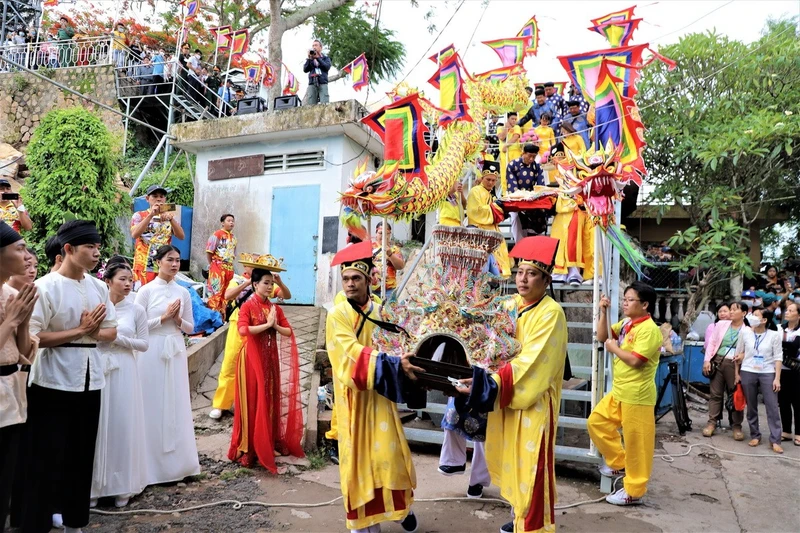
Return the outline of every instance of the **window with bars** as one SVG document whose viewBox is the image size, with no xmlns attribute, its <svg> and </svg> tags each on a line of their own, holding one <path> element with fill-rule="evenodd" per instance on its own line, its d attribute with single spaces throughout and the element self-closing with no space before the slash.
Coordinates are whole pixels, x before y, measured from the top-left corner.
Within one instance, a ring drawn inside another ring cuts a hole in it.
<svg viewBox="0 0 800 533">
<path fill-rule="evenodd" d="M 280 173 L 294 171 L 321 169 L 325 169 L 324 151 L 320 150 L 319 151 L 303 152 L 284 154 L 266 155 L 264 159 L 264 174 Z"/>
</svg>

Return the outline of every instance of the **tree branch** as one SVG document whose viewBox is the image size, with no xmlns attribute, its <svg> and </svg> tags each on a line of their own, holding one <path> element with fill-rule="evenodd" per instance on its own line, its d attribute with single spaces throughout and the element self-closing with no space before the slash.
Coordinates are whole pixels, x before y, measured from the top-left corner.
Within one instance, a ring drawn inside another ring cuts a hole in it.
<svg viewBox="0 0 800 533">
<path fill-rule="evenodd" d="M 337 81 L 346 77 L 347 73 L 342 70 L 338 70 L 336 74 L 330 75 L 328 77 L 328 82 L 331 83 L 335 81 Z"/>
<path fill-rule="evenodd" d="M 349 0 L 318 0 L 287 17 L 283 18 L 286 30 L 292 29 L 300 25 L 310 18 L 318 14 L 323 13 L 344 5 Z"/>
</svg>

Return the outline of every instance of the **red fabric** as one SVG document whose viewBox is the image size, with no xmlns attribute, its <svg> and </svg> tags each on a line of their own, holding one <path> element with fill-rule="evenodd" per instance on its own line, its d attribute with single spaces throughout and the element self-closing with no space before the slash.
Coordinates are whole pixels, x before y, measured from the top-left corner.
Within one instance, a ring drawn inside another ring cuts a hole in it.
<svg viewBox="0 0 800 533">
<path fill-rule="evenodd" d="M 503 200 L 505 210 L 510 212 L 527 211 L 525 210 L 542 209 L 547 210 L 551 209 L 554 203 L 554 198 L 550 197 L 545 197 L 532 200 Z"/>
<path fill-rule="evenodd" d="M 364 518 L 386 513 L 382 492 L 382 488 L 375 488 L 374 490 L 376 495 L 373 499 L 366 503 L 364 507 L 365 509 Z M 404 490 L 391 490 L 392 498 L 395 512 L 407 509 Z M 358 508 L 354 509 L 349 509 L 349 504 L 348 502 L 346 516 L 348 520 L 355 520 L 359 519 L 358 512 Z"/>
<path fill-rule="evenodd" d="M 207 302 L 207 306 L 211 309 L 219 312 L 222 315 L 223 321 L 226 317 L 225 313 L 227 302 L 224 296 L 229 284 L 233 278 L 234 272 L 228 264 L 215 260 L 210 263 L 207 286 L 212 293 Z M 219 289 L 214 293 L 215 287 Z"/>
<path fill-rule="evenodd" d="M 359 390 L 367 390 L 368 386 L 369 364 L 372 352 L 372 348 L 368 347 L 364 347 L 362 350 L 354 368 L 352 378 L 354 383 Z"/>
<path fill-rule="evenodd" d="M 247 335 L 244 339 L 244 375 L 242 375 L 242 366 L 237 367 L 236 384 L 236 406 L 233 432 L 228 455 L 229 459 L 240 462 L 243 466 L 252 467 L 257 461 L 272 473 L 277 473 L 273 449 L 284 455 L 304 457 L 301 441 L 304 427 L 300 399 L 299 358 L 294 335 L 283 337 L 274 328 L 256 335 Z M 281 308 L 268 301 L 261 301 L 260 297 L 254 294 L 241 306 L 237 328 L 265 324 L 269 312 L 274 307 L 276 311 L 276 325 L 291 328 Z M 237 457 L 243 437 L 243 416 L 246 420 L 248 449 L 241 457 Z M 246 390 L 246 409 L 242 406 L 241 389 Z"/>
<path fill-rule="evenodd" d="M 513 370 L 511 365 L 505 365 L 497 372 L 501 379 L 500 388 L 500 408 L 503 409 L 509 405 L 513 397 L 514 388 L 513 385 Z"/>
<path fill-rule="evenodd" d="M 578 253 L 577 246 L 579 237 L 578 234 L 579 214 L 577 210 L 573 212 L 568 229 L 568 234 L 566 252 L 568 262 L 578 262 Z"/>
<path fill-rule="evenodd" d="M 505 215 L 503 209 L 495 203 L 491 203 L 490 206 L 492 212 L 493 218 L 494 223 L 497 224 L 501 223 L 505 219 Z"/>
<path fill-rule="evenodd" d="M 630 352 L 637 358 L 645 362 L 649 361 L 648 360 L 647 358 L 636 352 L 632 352 L 634 351 Z"/>
<path fill-rule="evenodd" d="M 746 401 L 742 385 L 741 383 L 737 383 L 733 396 L 733 404 L 736 411 L 743 411 L 746 406 Z"/>
<path fill-rule="evenodd" d="M 134 281 L 141 281 L 142 286 L 148 283 L 153 281 L 157 276 L 157 272 L 147 272 L 143 270 L 134 270 Z"/>
<path fill-rule="evenodd" d="M 554 474 L 554 418 L 551 404 L 550 408 L 549 439 L 545 444 L 545 438 L 543 434 L 538 458 L 531 503 L 523 525 L 523 531 L 527 532 L 537 531 L 544 528 L 545 504 L 544 500 L 545 486 L 545 476 L 547 476 L 549 486 L 548 490 L 550 504 L 549 515 L 551 524 L 555 524 L 554 513 L 554 506 L 555 500 L 554 487 L 555 483 Z M 542 449 L 545 445 L 548 449 Z"/>
</svg>

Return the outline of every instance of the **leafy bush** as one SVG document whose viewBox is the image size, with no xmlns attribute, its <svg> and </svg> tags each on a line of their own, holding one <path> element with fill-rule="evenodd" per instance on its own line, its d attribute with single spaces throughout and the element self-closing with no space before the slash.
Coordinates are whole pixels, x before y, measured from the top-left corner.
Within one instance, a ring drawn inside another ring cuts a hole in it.
<svg viewBox="0 0 800 533">
<path fill-rule="evenodd" d="M 168 178 L 162 185 L 168 190 L 168 201 L 179 205 L 188 206 L 192 206 L 194 198 L 194 185 L 188 169 L 186 168 L 185 159 L 182 158 L 174 167 Z M 149 186 L 155 184 L 161 184 L 166 171 L 161 168 L 157 170 L 153 171 L 146 175 L 136 192 L 137 196 L 143 195 Z M 181 160 L 183 160 L 183 167 L 179 168 Z"/>
<path fill-rule="evenodd" d="M 72 215 L 76 218 L 95 221 L 103 240 L 104 254 L 123 251 L 126 245 L 116 219 L 129 216 L 130 201 L 127 195 L 121 194 L 115 183 L 115 161 L 110 133 L 98 116 L 81 107 L 54 110 L 45 115 L 32 137 L 27 151 L 26 162 L 32 174 L 22 191 L 22 196 L 33 222 L 33 228 L 27 237 L 39 252 L 48 236 L 55 234 L 64 220 Z M 40 255 L 40 263 L 44 267 L 44 257 Z"/>
</svg>

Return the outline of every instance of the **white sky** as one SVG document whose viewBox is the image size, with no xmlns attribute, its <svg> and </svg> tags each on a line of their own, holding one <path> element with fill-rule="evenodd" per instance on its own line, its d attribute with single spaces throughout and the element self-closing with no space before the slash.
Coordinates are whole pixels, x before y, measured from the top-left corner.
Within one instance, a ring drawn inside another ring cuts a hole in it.
<svg viewBox="0 0 800 533">
<path fill-rule="evenodd" d="M 406 59 L 398 79 L 381 83 L 359 92 L 353 91 L 349 79 L 344 79 L 330 85 L 331 100 L 355 99 L 372 107 L 398 82 L 405 77 L 410 85 L 418 87 L 435 102 L 438 98 L 435 90 L 426 83 L 435 71 L 435 66 L 427 57 L 452 43 L 462 56 L 469 72 L 481 72 L 502 66 L 497 54 L 480 42 L 514 36 L 531 15 L 537 15 L 541 38 L 538 56 L 525 59 L 529 81 L 565 81 L 569 79 L 555 56 L 608 48 L 607 43 L 601 35 L 587 30 L 591 19 L 631 6 L 636 0 L 614 1 L 576 1 L 560 0 L 538 1 L 514 0 L 491 0 L 482 20 L 483 6 L 481 0 L 467 0 L 444 31 L 445 25 L 461 2 L 457 0 L 419 1 L 419 8 L 412 8 L 409 0 L 383 0 L 380 24 L 395 31 L 395 37 L 406 46 Z M 768 19 L 800 14 L 800 0 L 756 1 L 737 0 L 731 1 L 673 0 L 654 2 L 640 0 L 634 16 L 644 19 L 633 36 L 632 44 L 651 43 L 655 48 L 676 42 L 685 34 L 712 30 L 746 42 L 756 40 Z M 313 36 L 311 25 L 306 25 L 287 33 L 283 40 L 283 60 L 301 82 L 301 96 L 307 87 L 307 79 L 301 69 Z M 431 6 L 435 7 L 436 32 L 429 34 L 424 16 Z M 93 0 L 95 5 L 108 5 L 109 12 L 120 4 L 115 0 Z M 266 48 L 266 37 L 264 33 L 254 46 Z M 144 14 L 133 11 L 134 18 L 144 21 Z M 77 0 L 76 5 L 63 7 L 78 8 L 86 0 Z M 425 58 L 411 70 L 424 53 Z M 266 10 L 266 0 L 260 3 Z"/>
</svg>

